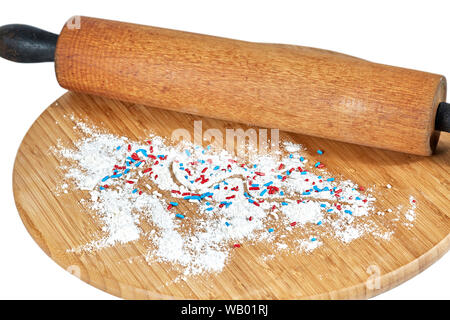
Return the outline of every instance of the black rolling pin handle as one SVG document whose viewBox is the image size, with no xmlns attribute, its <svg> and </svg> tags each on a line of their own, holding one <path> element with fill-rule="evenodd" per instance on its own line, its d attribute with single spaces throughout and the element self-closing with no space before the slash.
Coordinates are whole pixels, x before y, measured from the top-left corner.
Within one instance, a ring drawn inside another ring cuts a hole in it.
<svg viewBox="0 0 450 320">
<path fill-rule="evenodd" d="M 438 107 L 436 116 L 435 127 L 436 130 L 446 132 L 450 132 L 450 104 L 445 102 L 441 102 Z"/>
<path fill-rule="evenodd" d="M 55 52 L 58 35 L 27 25 L 15 24 L 0 26 L 0 56 L 11 61 L 25 63 L 50 62 L 54 61 Z"/>
</svg>

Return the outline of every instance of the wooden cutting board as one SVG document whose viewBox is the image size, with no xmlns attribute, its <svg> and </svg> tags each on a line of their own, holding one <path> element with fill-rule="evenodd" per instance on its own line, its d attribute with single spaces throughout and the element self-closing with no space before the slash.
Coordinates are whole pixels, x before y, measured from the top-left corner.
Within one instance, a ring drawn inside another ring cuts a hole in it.
<svg viewBox="0 0 450 320">
<path fill-rule="evenodd" d="M 279 254 L 273 260 L 262 261 L 259 256 L 272 253 L 270 246 L 260 244 L 233 250 L 230 263 L 217 275 L 188 278 L 185 282 L 169 283 L 177 274 L 158 263 L 150 265 L 142 258 L 146 251 L 144 243 L 140 240 L 90 253 L 76 253 L 66 251 L 94 240 L 93 235 L 102 228 L 84 211 L 78 202 L 84 195 L 79 191 L 56 196 L 55 192 L 63 176 L 58 160 L 49 149 L 60 141 L 64 146 L 71 146 L 79 137 L 72 120 L 65 115 L 73 115 L 112 133 L 143 141 L 149 131 L 168 137 L 175 128 L 185 128 L 193 133 L 193 120 L 203 120 L 203 129 L 247 127 L 238 124 L 204 118 L 85 95 L 68 92 L 45 110 L 28 131 L 18 151 L 13 174 L 13 187 L 16 204 L 24 225 L 43 251 L 62 267 L 79 276 L 83 281 L 119 297 L 161 299 L 183 298 L 232 299 L 368 298 L 394 287 L 422 271 L 448 251 L 450 244 L 450 201 L 449 197 L 450 135 L 443 133 L 435 156 L 429 157 L 414 156 L 281 132 L 279 138 L 303 144 L 310 150 L 325 149 L 327 167 L 330 174 L 347 178 L 363 186 L 392 184 L 393 188 L 377 197 L 379 210 L 407 203 L 411 194 L 418 200 L 417 217 L 412 228 L 398 225 L 392 238 L 388 241 L 366 236 L 347 245 L 331 240 L 309 254 Z M 314 160 L 317 155 L 311 152 L 309 157 Z M 383 223 L 383 215 L 375 218 Z"/>
</svg>

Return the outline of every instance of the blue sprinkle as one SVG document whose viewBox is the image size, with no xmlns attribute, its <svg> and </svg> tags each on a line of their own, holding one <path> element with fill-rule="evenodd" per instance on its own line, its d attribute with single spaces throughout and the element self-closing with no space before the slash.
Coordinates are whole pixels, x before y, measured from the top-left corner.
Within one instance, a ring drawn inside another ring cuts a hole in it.
<svg viewBox="0 0 450 320">
<path fill-rule="evenodd" d="M 147 157 L 147 151 L 144 149 L 139 149 L 135 151 L 137 152 L 136 153 L 140 152 L 145 156 Z"/>
<path fill-rule="evenodd" d="M 209 206 L 210 204 L 210 202 L 206 202 L 206 205 Z"/>
<path fill-rule="evenodd" d="M 322 223 L 322 221 L 320 221 L 316 223 L 318 224 L 316 225 L 321 225 Z"/>
<path fill-rule="evenodd" d="M 183 167 L 183 163 L 180 163 L 179 166 L 182 167 Z"/>
<path fill-rule="evenodd" d="M 328 206 L 325 204 L 320 204 L 320 207 L 325 208 Z"/>
<path fill-rule="evenodd" d="M 300 157 L 300 161 L 304 162 L 303 161 L 305 160 L 304 157 Z"/>
<path fill-rule="evenodd" d="M 211 211 L 215 208 L 211 207 L 209 207 L 205 209 L 207 210 L 205 211 Z"/>
<path fill-rule="evenodd" d="M 284 192 L 282 191 L 280 191 L 280 195 L 283 196 L 284 194 Z"/>
<path fill-rule="evenodd" d="M 161 159 L 165 157 L 165 155 L 157 155 L 157 157 Z"/>
<path fill-rule="evenodd" d="M 214 185 L 214 189 L 219 189 L 220 187 L 220 185 L 216 185 L 215 187 Z"/>
<path fill-rule="evenodd" d="M 225 223 L 226 226 L 230 226 L 230 223 L 226 222 Z"/>
<path fill-rule="evenodd" d="M 322 179 L 322 175 L 321 177 L 320 175 L 316 178 L 321 179 Z"/>
<path fill-rule="evenodd" d="M 277 175 L 278 180 L 279 179 L 280 179 L 284 178 L 280 175 Z"/>
<path fill-rule="evenodd" d="M 110 177 L 111 176 L 106 176 L 102 179 L 102 183 L 103 182 L 107 181 Z"/>
<path fill-rule="evenodd" d="M 248 198 L 252 198 L 251 197 L 247 192 L 244 192 L 244 196 Z"/>
<path fill-rule="evenodd" d="M 285 174 L 290 175 L 290 171 L 289 170 L 285 172 L 287 173 Z"/>
<path fill-rule="evenodd" d="M 269 232 L 271 233 L 275 231 L 274 230 L 273 228 L 269 228 L 268 231 Z"/>
<path fill-rule="evenodd" d="M 251 187 L 259 187 L 259 184 L 251 184 Z"/>
<path fill-rule="evenodd" d="M 175 216 L 181 219 L 184 219 L 186 217 L 184 215 L 180 214 L 176 214 Z"/>
<path fill-rule="evenodd" d="M 121 172 L 120 174 L 116 174 L 111 176 L 111 178 L 118 178 L 122 176 L 123 175 Z"/>
<path fill-rule="evenodd" d="M 361 200 L 361 198 L 360 197 L 356 197 L 355 200 Z"/>
<path fill-rule="evenodd" d="M 312 239 L 311 237 L 311 241 L 313 241 L 313 242 L 317 240 L 317 239 L 313 237 Z"/>
<path fill-rule="evenodd" d="M 265 186 L 267 186 L 265 187 L 269 186 L 273 184 L 273 181 L 269 181 L 271 182 L 267 182 L 267 183 L 263 185 Z"/>
<path fill-rule="evenodd" d="M 307 192 L 303 192 L 302 195 L 309 195 L 312 193 L 309 191 Z"/>
<path fill-rule="evenodd" d="M 139 162 L 135 165 L 135 167 L 139 167 L 143 162 L 141 161 Z"/>
<path fill-rule="evenodd" d="M 264 189 L 260 194 L 260 196 L 263 196 L 267 191 L 267 189 Z"/>
<path fill-rule="evenodd" d="M 137 189 L 135 189 L 131 192 L 134 193 L 135 193 L 139 190 Z"/>
<path fill-rule="evenodd" d="M 324 154 L 323 153 L 323 151 L 319 149 L 318 151 L 317 149 L 317 153 L 320 155 Z"/>
<path fill-rule="evenodd" d="M 128 161 L 124 162 L 126 163 L 126 166 L 130 166 L 130 162 Z"/>
<path fill-rule="evenodd" d="M 184 175 L 185 179 L 189 179 L 188 178 L 187 174 L 185 177 Z"/>
<path fill-rule="evenodd" d="M 220 167 L 221 166 L 216 166 L 212 169 L 214 170 L 218 170 Z"/>
<path fill-rule="evenodd" d="M 322 163 L 318 162 L 313 166 L 317 167 Z"/>
<path fill-rule="evenodd" d="M 280 203 L 284 206 L 288 205 L 288 203 L 286 202 L 282 202 Z"/>
<path fill-rule="evenodd" d="M 176 202 L 171 202 L 169 203 L 173 206 L 178 206 L 178 203 Z"/>
<path fill-rule="evenodd" d="M 321 190 L 324 191 L 329 191 L 329 187 L 325 187 Z"/>
<path fill-rule="evenodd" d="M 115 149 L 117 150 L 120 150 L 121 146 L 119 146 Z"/>
<path fill-rule="evenodd" d="M 331 208 L 326 211 L 328 212 L 332 212 L 333 210 L 333 208 Z"/>
<path fill-rule="evenodd" d="M 124 172 L 124 174 L 127 174 L 130 170 L 128 167 Z"/>
<path fill-rule="evenodd" d="M 343 212 L 350 214 L 352 214 L 352 211 L 348 210 L 346 210 Z"/>
<path fill-rule="evenodd" d="M 291 160 L 293 158 L 293 154 L 290 154 L 289 157 Z"/>
<path fill-rule="evenodd" d="M 302 175 L 306 175 L 308 173 L 306 171 L 302 171 L 301 174 Z"/>
<path fill-rule="evenodd" d="M 104 190 L 105 188 L 102 186 L 99 187 L 100 190 Z"/>
<path fill-rule="evenodd" d="M 230 185 L 225 181 L 222 182 L 226 185 Z"/>
<path fill-rule="evenodd" d="M 328 178 L 327 181 L 331 182 L 335 180 L 335 178 Z"/>
<path fill-rule="evenodd" d="M 191 154 L 189 150 L 185 150 L 185 153 L 188 155 L 186 156 L 191 156 Z"/>
<path fill-rule="evenodd" d="M 213 193 L 209 192 L 205 192 L 207 193 L 203 193 L 201 196 L 201 200 L 202 199 L 209 196 L 213 196 Z"/>
<path fill-rule="evenodd" d="M 231 202 L 230 202 L 223 201 L 219 203 L 225 205 L 226 209 L 227 208 L 233 203 Z"/>
<path fill-rule="evenodd" d="M 253 168 L 256 168 L 258 166 L 255 164 L 254 163 Z"/>
</svg>

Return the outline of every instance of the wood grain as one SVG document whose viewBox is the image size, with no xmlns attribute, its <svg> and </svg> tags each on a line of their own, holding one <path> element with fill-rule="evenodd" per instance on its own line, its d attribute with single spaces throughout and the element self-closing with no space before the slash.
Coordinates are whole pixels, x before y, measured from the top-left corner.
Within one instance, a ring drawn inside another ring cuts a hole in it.
<svg viewBox="0 0 450 320">
<path fill-rule="evenodd" d="M 64 27 L 58 39 L 55 60 L 56 75 L 61 86 L 70 90 L 104 96 L 110 98 L 230 121 L 251 123 L 255 125 L 369 146 L 421 155 L 431 155 L 439 138 L 439 132 L 434 131 L 436 110 L 439 103 L 446 100 L 446 81 L 443 76 L 373 63 L 343 54 L 311 48 L 289 45 L 253 43 L 152 27 L 85 17 L 81 17 L 80 29 Z"/>
<path fill-rule="evenodd" d="M 450 245 L 449 157 L 450 153 L 450 134 L 443 134 L 435 156 L 421 157 L 281 132 L 281 139 L 303 144 L 310 150 L 324 149 L 326 153 L 321 159 L 333 176 L 350 179 L 363 186 L 377 185 L 381 190 L 388 183 L 394 186 L 390 191 L 377 193 L 378 209 L 394 208 L 399 204 L 407 206 L 410 194 L 418 200 L 417 218 L 412 229 L 399 224 L 391 240 L 380 240 L 368 235 L 347 245 L 325 238 L 323 246 L 308 254 L 278 254 L 273 260 L 263 261 L 260 256 L 275 252 L 269 244 L 248 245 L 232 252 L 230 263 L 217 275 L 188 278 L 186 282 L 170 283 L 178 274 L 166 265 L 159 263 L 148 264 L 141 256 L 146 253 L 146 243 L 144 239 L 91 253 L 75 253 L 66 251 L 97 239 L 102 227 L 82 207 L 78 201 L 87 195 L 80 191 L 55 196 L 56 187 L 60 185 L 63 174 L 57 159 L 49 149 L 59 141 L 69 148 L 81 136 L 79 131 L 72 129 L 75 123 L 69 119 L 71 115 L 118 135 L 124 135 L 136 140 L 145 140 L 148 132 L 170 137 L 174 128 L 185 128 L 192 133 L 194 120 L 202 119 L 204 131 L 210 128 L 224 129 L 243 127 L 237 124 L 69 92 L 52 104 L 33 124 L 20 146 L 14 167 L 13 184 L 16 205 L 26 228 L 45 253 L 62 267 L 71 271 L 80 271 L 80 277 L 83 281 L 119 297 L 145 299 L 201 298 L 212 299 L 295 299 L 319 298 L 324 299 L 368 298 L 396 286 L 425 269 L 445 253 Z M 380 288 L 372 290 L 365 285 L 371 274 L 367 269 L 374 265 L 380 272 Z M 377 221 L 392 229 L 385 216 L 376 216 Z M 309 158 L 313 161 L 318 155 L 311 151 Z"/>
</svg>

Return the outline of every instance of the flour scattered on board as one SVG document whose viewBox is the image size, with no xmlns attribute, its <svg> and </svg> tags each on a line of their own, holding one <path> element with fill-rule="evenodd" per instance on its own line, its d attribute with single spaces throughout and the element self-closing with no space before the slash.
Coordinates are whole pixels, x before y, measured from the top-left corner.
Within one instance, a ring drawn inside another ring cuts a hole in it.
<svg viewBox="0 0 450 320">
<path fill-rule="evenodd" d="M 389 239 L 394 232 L 375 218 L 389 213 L 376 211 L 376 200 L 371 189 L 366 189 L 347 180 L 340 180 L 329 175 L 321 162 L 309 165 L 305 149 L 300 145 L 287 142 L 282 145 L 281 151 L 282 157 L 271 155 L 261 156 L 251 161 L 243 161 L 222 150 L 216 150 L 210 147 L 205 148 L 186 142 L 174 144 L 156 135 L 149 136 L 148 140 L 140 142 L 102 132 L 79 121 L 74 129 L 81 130 L 84 136 L 72 147 L 58 145 L 51 150 L 59 157 L 65 177 L 58 189 L 66 194 L 78 189 L 85 195 L 80 204 L 101 223 L 103 236 L 92 242 L 70 250 L 75 252 L 99 250 L 111 246 L 124 244 L 143 238 L 149 246 L 145 258 L 148 263 L 160 262 L 167 263 L 180 272 L 180 277 L 209 272 L 220 272 L 232 258 L 234 250 L 250 249 L 255 243 L 266 242 L 273 248 L 273 253 L 260 259 L 264 261 L 272 259 L 277 254 L 310 254 L 324 244 L 324 239 L 335 239 L 345 244 L 368 235 L 385 240 Z M 409 208 L 397 208 L 394 221 L 403 221 L 411 226 L 415 218 L 416 201 L 411 196 Z M 317 150 L 322 159 L 326 160 L 322 150 Z"/>
</svg>

